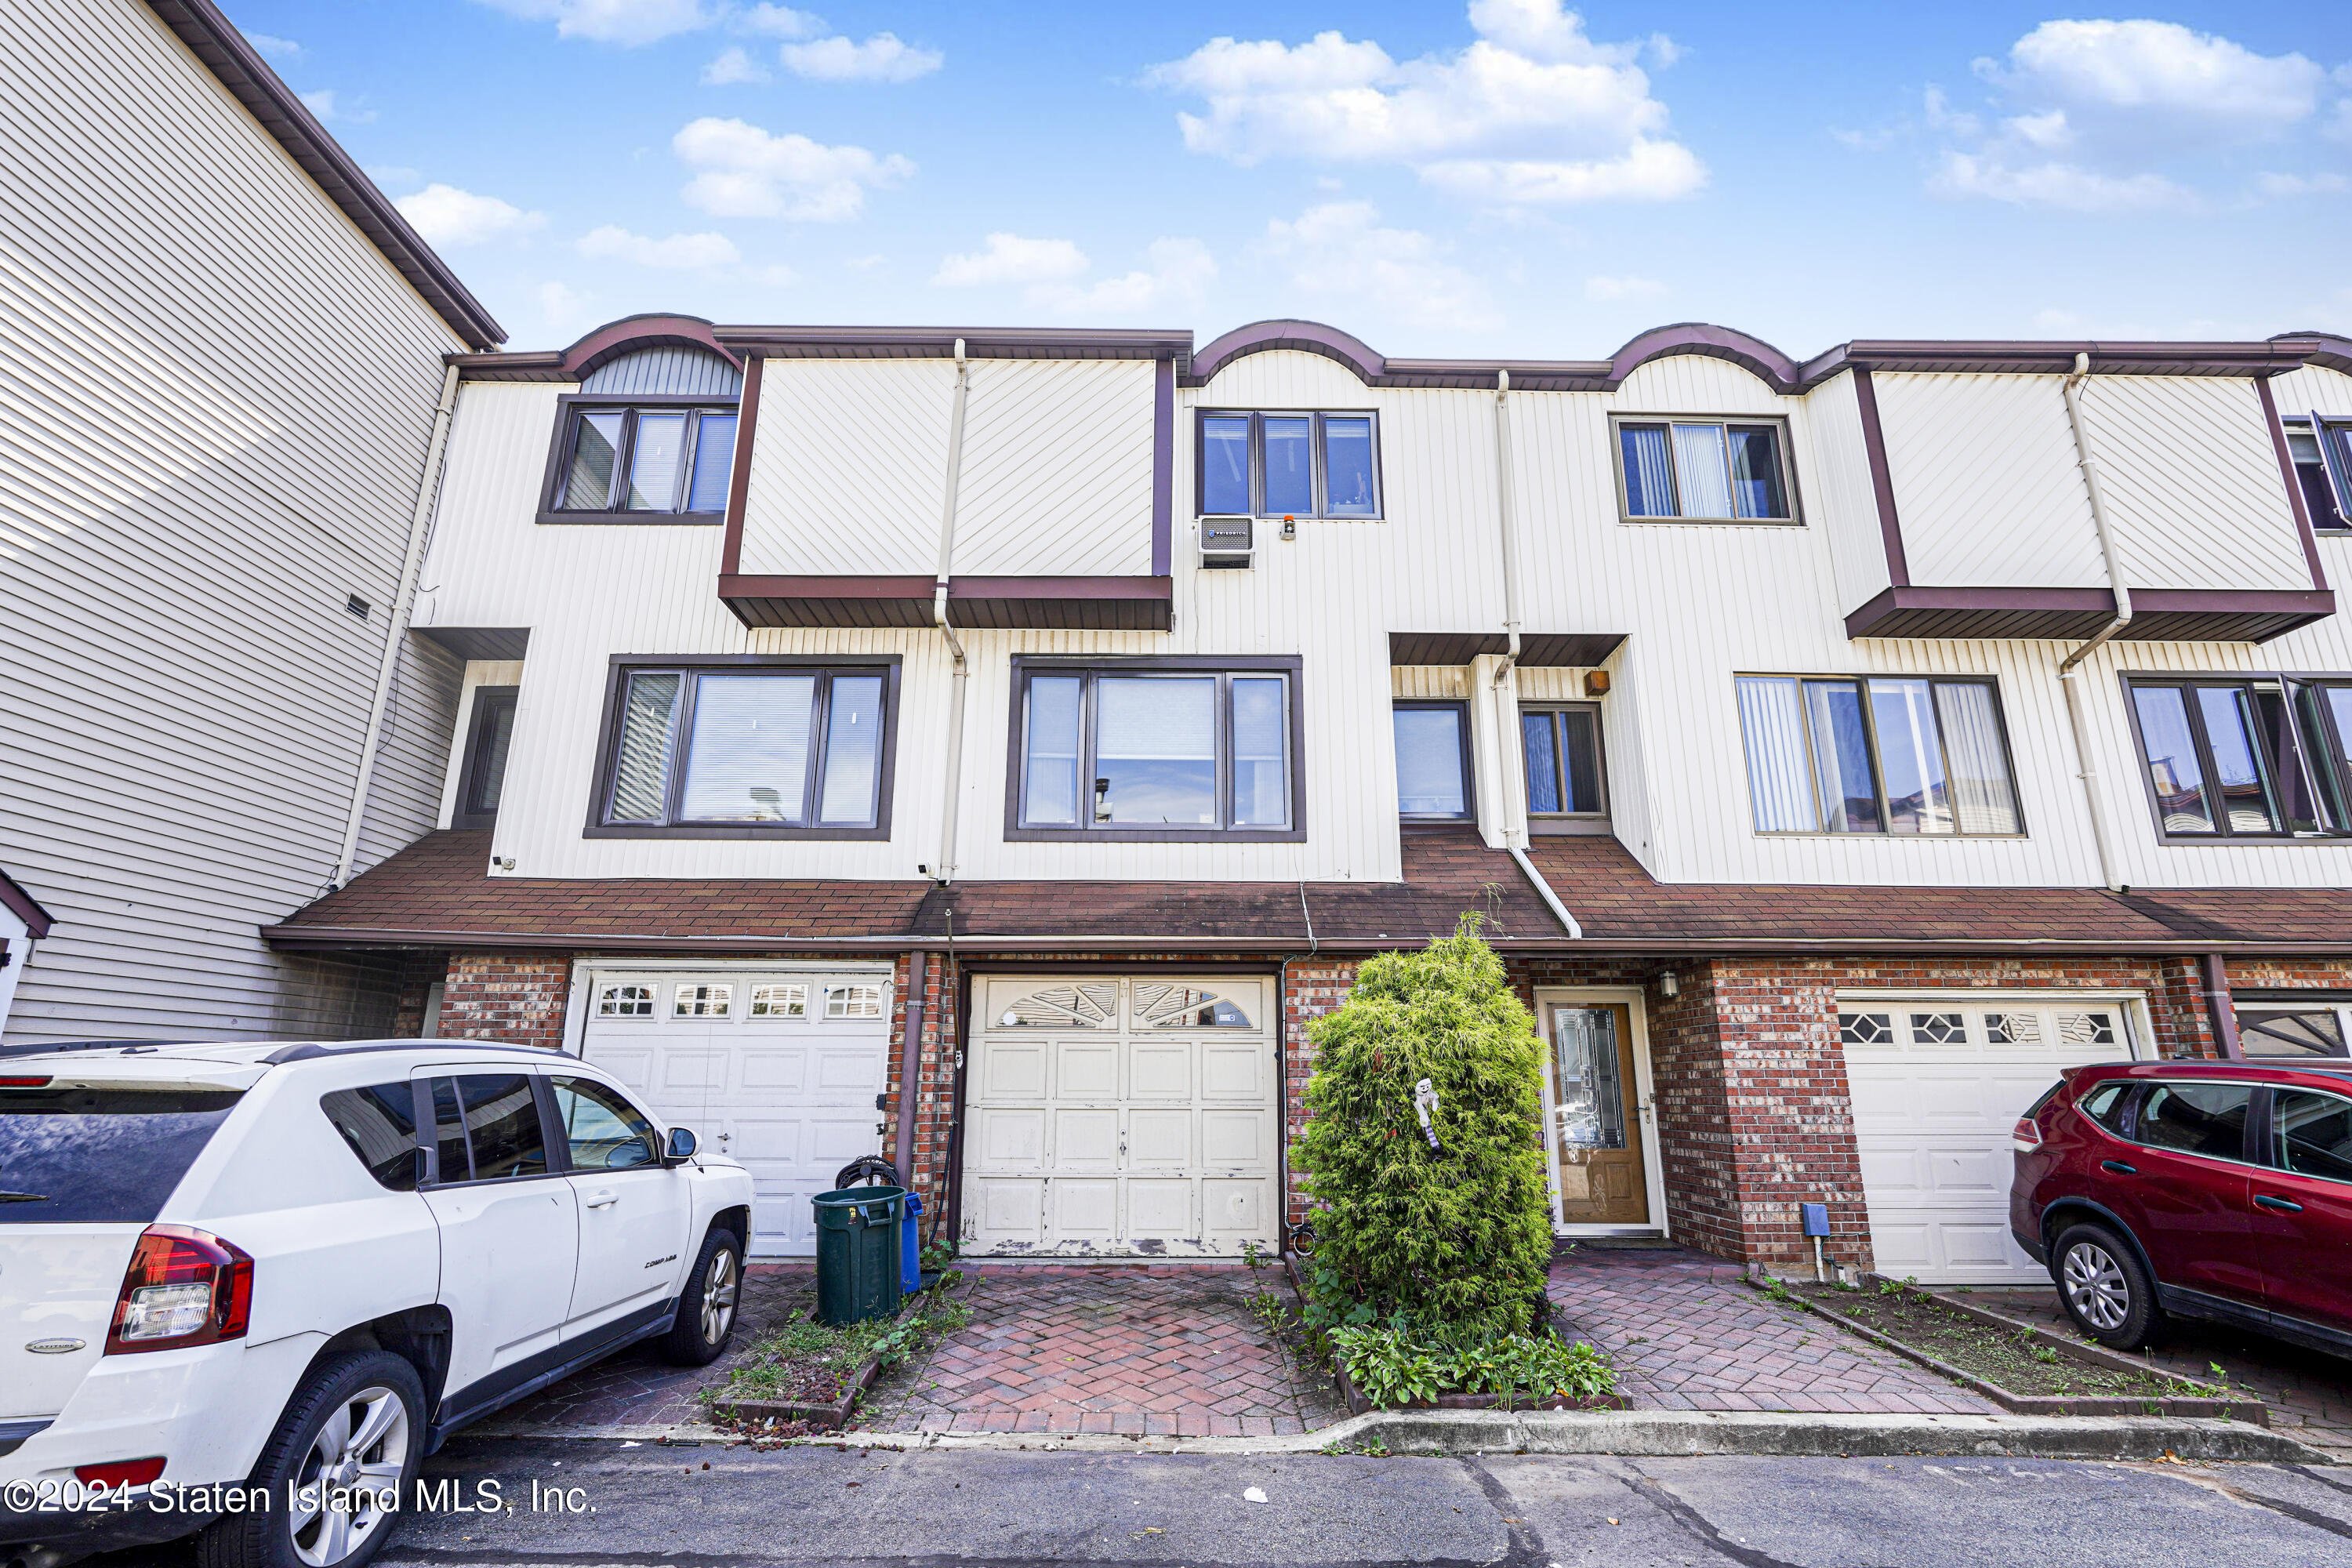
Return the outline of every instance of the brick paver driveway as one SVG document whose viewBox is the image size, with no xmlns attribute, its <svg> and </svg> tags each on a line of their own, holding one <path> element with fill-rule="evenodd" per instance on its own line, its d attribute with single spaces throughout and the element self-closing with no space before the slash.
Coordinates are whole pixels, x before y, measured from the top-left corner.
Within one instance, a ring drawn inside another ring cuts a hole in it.
<svg viewBox="0 0 2352 1568">
<path fill-rule="evenodd" d="M 1066 1264 L 962 1265 L 972 1321 L 937 1347 L 929 1359 L 877 1385 L 855 1424 L 871 1430 L 975 1431 L 1192 1436 L 1265 1436 L 1305 1432 L 1340 1418 L 1336 1392 L 1312 1376 L 1276 1344 L 1252 1311 L 1253 1277 L 1245 1266 Z"/>
<path fill-rule="evenodd" d="M 2212 1382 L 2211 1365 L 2219 1364 L 2231 1384 L 2261 1396 L 2272 1408 L 2272 1426 L 2352 1463 L 2352 1362 L 2220 1324 L 2177 1321 L 2163 1344 L 2133 1353 L 2164 1371 L 2200 1381 Z M 1945 1291 L 1958 1300 L 2079 1341 L 2085 1341 L 2065 1314 L 2053 1287 L 1984 1289 Z"/>
<path fill-rule="evenodd" d="M 1955 1384 L 1798 1308 L 1781 1306 L 1740 1281 L 1740 1267 L 1682 1250 L 1580 1247 L 1555 1259 L 1549 1280 L 1557 1330 L 1570 1338 L 1589 1340 L 1609 1356 L 1620 1373 L 1619 1387 L 1637 1409 L 1744 1410 L 1885 1414 L 1995 1413 L 1997 1407 Z"/>
</svg>

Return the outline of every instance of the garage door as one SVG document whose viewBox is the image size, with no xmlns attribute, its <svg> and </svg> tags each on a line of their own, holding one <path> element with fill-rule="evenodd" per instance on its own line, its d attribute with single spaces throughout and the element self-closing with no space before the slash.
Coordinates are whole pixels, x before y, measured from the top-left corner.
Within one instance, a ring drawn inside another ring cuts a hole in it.
<svg viewBox="0 0 2352 1568">
<path fill-rule="evenodd" d="M 966 1112 L 965 1239 L 971 1252 L 996 1255 L 1232 1257 L 1251 1241 L 1271 1249 L 1278 1197 L 1277 1075 L 1270 983 L 1261 979 L 1088 978 L 984 978 L 975 983 L 986 1004 L 976 1009 Z"/>
<path fill-rule="evenodd" d="M 2008 1231 L 2008 1197 L 2014 1167 L 2009 1136 L 2016 1119 L 2057 1080 L 2060 1068 L 2133 1056 L 2131 1007 L 2125 997 L 1947 992 L 1889 999 L 1841 998 L 1839 1013 L 1874 1252 L 1881 1273 L 1934 1283 L 2046 1283 L 2047 1273 L 2016 1247 Z"/>
<path fill-rule="evenodd" d="M 813 1256 L 814 1248 L 810 1196 L 831 1187 L 833 1175 L 853 1158 L 882 1152 L 876 1097 L 886 1090 L 890 1007 L 888 972 L 817 973 L 732 968 L 698 973 L 600 971 L 592 975 L 583 1041 L 583 1057 L 614 1073 L 660 1121 L 692 1128 L 707 1148 L 739 1160 L 754 1175 L 755 1192 L 751 1252 L 755 1256 Z"/>
</svg>

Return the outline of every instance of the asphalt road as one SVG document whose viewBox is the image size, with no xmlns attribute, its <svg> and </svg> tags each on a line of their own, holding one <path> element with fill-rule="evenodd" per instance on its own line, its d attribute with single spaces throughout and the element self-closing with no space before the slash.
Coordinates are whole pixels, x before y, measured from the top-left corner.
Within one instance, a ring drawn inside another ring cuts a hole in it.
<svg viewBox="0 0 2352 1568">
<path fill-rule="evenodd" d="M 411 1512 L 378 1563 L 442 1568 L 468 1564 L 793 1565 L 796 1568 L 1076 1563 L 1188 1568 L 1504 1564 L 1506 1568 L 1741 1564 L 1745 1568 L 2092 1568 L 2195 1563 L 2218 1568 L 2307 1568 L 2352 1561 L 2352 1473 L 2269 1466 L 2137 1466 L 2025 1459 L 1638 1458 L 1137 1456 L 800 1448 L 773 1451 L 460 1439 L 428 1465 L 429 1481 L 449 1480 L 471 1502 L 494 1480 L 507 1510 Z M 194 1552 L 179 1546 L 104 1559 L 107 1568 L 187 1568 Z"/>
</svg>

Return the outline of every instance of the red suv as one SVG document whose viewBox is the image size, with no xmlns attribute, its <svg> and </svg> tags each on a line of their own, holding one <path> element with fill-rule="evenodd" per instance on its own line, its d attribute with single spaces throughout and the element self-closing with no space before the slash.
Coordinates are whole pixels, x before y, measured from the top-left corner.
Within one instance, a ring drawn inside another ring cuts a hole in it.
<svg viewBox="0 0 2352 1568">
<path fill-rule="evenodd" d="M 2073 1068 L 2016 1122 L 2010 1226 L 2021 1247 L 2049 1268 L 2069 1314 L 2085 1332 L 2115 1349 L 2135 1348 L 2160 1336 L 2167 1316 L 2219 1320 L 2339 1354 L 2352 1354 L 2352 1063 L 2340 1069 L 2228 1062 L 2141 1062 Z"/>
</svg>

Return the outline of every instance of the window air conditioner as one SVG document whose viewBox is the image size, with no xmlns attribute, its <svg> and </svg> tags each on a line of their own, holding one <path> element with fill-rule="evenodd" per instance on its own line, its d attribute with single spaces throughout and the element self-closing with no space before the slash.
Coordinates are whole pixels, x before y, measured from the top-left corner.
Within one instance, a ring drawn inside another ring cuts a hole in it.
<svg viewBox="0 0 2352 1568">
<path fill-rule="evenodd" d="M 1224 569 L 1244 570 L 1252 567 L 1254 552 L 1254 519 L 1248 516 L 1203 516 L 1200 521 L 1201 567 L 1204 570 Z"/>
</svg>

